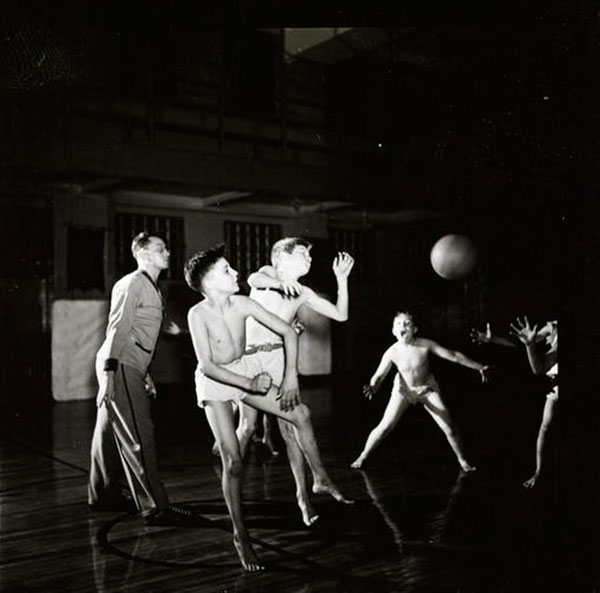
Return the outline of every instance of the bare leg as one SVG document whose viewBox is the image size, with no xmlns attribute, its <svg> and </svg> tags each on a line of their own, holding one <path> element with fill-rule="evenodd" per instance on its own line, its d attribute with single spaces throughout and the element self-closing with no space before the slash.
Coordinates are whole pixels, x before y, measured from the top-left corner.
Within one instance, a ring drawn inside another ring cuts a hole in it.
<svg viewBox="0 0 600 593">
<path fill-rule="evenodd" d="M 460 436 L 448 411 L 443 401 L 438 393 L 433 392 L 428 394 L 424 402 L 424 407 L 444 433 L 463 471 L 468 472 L 476 471 L 476 467 L 472 466 L 466 459 L 464 453 Z"/>
<path fill-rule="evenodd" d="M 351 464 L 351 468 L 360 469 L 367 458 L 372 452 L 393 429 L 411 403 L 397 390 L 393 390 L 385 410 L 382 418 L 379 423 L 370 433 L 367 439 L 364 447 L 358 458 Z"/>
<path fill-rule="evenodd" d="M 215 456 L 219 456 L 220 454 L 218 443 L 215 441 L 212 446 L 212 452 Z M 238 410 L 238 403 L 231 400 L 230 404 L 232 408 L 234 415 Z"/>
<path fill-rule="evenodd" d="M 264 413 L 263 416 L 263 431 L 262 444 L 268 448 L 272 456 L 278 456 L 279 454 L 274 445 L 272 433 L 273 429 L 273 418 L 270 414 Z"/>
<path fill-rule="evenodd" d="M 240 448 L 242 458 L 244 458 L 247 448 L 249 442 L 256 429 L 258 418 L 258 411 L 255 409 L 240 402 L 239 409 L 239 421 L 236 429 L 236 433 Z"/>
<path fill-rule="evenodd" d="M 529 489 L 533 487 L 538 479 L 542 469 L 543 455 L 547 431 L 553 419 L 556 399 L 552 398 L 546 398 L 544 407 L 542 420 L 537 437 L 536 448 L 536 467 L 534 475 L 524 482 L 524 487 Z"/>
<path fill-rule="evenodd" d="M 322 463 L 315 437 L 309 408 L 305 404 L 301 404 L 290 411 L 281 411 L 279 402 L 276 398 L 278 390 L 273 386 L 265 396 L 247 395 L 244 399 L 244 403 L 263 411 L 274 415 L 292 424 L 297 441 L 307 461 L 315 479 L 312 489 L 314 493 L 327 493 L 340 502 L 349 504 L 353 502 L 344 497 L 328 475 Z"/>
<path fill-rule="evenodd" d="M 233 541 L 242 565 L 245 570 L 251 572 L 264 570 L 264 566 L 260 564 L 250 542 L 250 538 L 243 520 L 241 498 L 241 485 L 242 459 L 239 444 L 235 432 L 233 411 L 229 402 L 207 401 L 205 408 L 206 416 L 219 448 L 223 468 L 222 479 L 222 488 L 227 507 L 233 523 Z"/>
<path fill-rule="evenodd" d="M 292 424 L 278 417 L 278 423 L 280 431 L 285 443 L 289 463 L 294 479 L 296 486 L 296 494 L 297 502 L 301 512 L 303 521 L 305 525 L 310 526 L 318 519 L 318 515 L 310 502 L 307 486 L 304 465 L 304 458 L 303 453 L 297 441 Z"/>
</svg>

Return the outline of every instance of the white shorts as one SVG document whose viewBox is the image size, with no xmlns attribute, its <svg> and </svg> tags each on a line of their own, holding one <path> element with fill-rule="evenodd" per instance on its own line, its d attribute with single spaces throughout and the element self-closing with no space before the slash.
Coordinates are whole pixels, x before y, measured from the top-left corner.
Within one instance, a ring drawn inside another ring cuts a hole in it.
<svg viewBox="0 0 600 593">
<path fill-rule="evenodd" d="M 282 384 L 285 366 L 285 357 L 283 344 L 279 345 L 280 344 L 273 345 L 269 344 L 265 347 L 275 346 L 270 350 L 259 350 L 254 355 L 257 359 L 261 369 L 261 372 L 267 372 L 271 377 L 274 385 L 278 387 Z"/>
<path fill-rule="evenodd" d="M 399 372 L 397 373 L 394 379 L 392 391 L 394 393 L 398 393 L 407 399 L 413 405 L 424 402 L 431 393 L 440 393 L 440 389 L 435 378 L 431 375 L 425 384 L 411 387 L 405 384 L 405 382 L 400 380 Z"/>
<path fill-rule="evenodd" d="M 202 367 L 198 365 L 195 372 L 195 382 L 197 401 L 198 407 L 204 407 L 206 401 L 232 401 L 237 402 L 245 398 L 248 392 L 236 386 L 220 382 L 206 376 L 203 371 Z M 236 374 L 244 376 L 249 378 L 253 378 L 262 372 L 256 353 L 244 356 L 229 363 L 220 366 Z"/>
</svg>

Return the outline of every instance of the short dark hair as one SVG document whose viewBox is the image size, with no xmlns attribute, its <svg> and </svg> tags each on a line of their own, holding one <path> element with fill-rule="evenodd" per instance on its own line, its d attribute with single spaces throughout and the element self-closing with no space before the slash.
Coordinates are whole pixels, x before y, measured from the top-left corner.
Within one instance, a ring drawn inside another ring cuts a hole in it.
<svg viewBox="0 0 600 593">
<path fill-rule="evenodd" d="M 202 292 L 202 281 L 206 275 L 219 260 L 225 256 L 225 244 L 218 244 L 204 251 L 196 253 L 188 260 L 184 266 L 184 275 L 186 282 L 191 289 L 197 292 Z"/>
<path fill-rule="evenodd" d="M 300 246 L 305 247 L 310 250 L 312 248 L 312 244 L 306 239 L 295 237 L 287 237 L 277 241 L 273 246 L 271 252 L 271 262 L 274 263 L 282 253 L 292 253 L 295 247 Z"/>
<path fill-rule="evenodd" d="M 148 233 L 149 232 L 144 231 L 137 234 L 133 239 L 131 245 L 131 251 L 134 258 L 136 258 L 139 251 L 145 248 L 149 245 L 151 238 L 155 236 Z"/>
<path fill-rule="evenodd" d="M 403 315 L 410 318 L 413 322 L 414 323 L 415 322 L 415 318 L 412 312 L 411 312 L 407 310 L 398 310 L 395 314 L 393 319 L 395 322 L 395 319 L 399 317 L 401 315 Z"/>
</svg>

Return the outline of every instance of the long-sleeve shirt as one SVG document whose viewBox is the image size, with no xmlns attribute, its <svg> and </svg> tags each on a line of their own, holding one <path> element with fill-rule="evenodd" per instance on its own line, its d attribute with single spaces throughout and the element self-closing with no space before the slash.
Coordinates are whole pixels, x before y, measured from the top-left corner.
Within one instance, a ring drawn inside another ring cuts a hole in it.
<svg viewBox="0 0 600 593">
<path fill-rule="evenodd" d="M 125 364 L 146 373 L 153 356 L 163 317 L 163 302 L 159 289 L 149 275 L 139 269 L 118 280 L 112 290 L 110 311 L 105 340 L 98 352 L 97 357 L 98 362 L 104 365 L 108 359 L 114 364 Z"/>
</svg>

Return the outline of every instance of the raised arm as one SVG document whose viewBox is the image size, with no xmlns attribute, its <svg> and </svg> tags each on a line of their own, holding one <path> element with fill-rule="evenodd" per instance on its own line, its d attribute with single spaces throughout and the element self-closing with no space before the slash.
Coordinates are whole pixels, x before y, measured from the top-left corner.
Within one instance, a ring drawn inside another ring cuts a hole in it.
<svg viewBox="0 0 600 593">
<path fill-rule="evenodd" d="M 250 315 L 257 321 L 265 326 L 272 331 L 282 336 L 284 342 L 285 354 L 285 367 L 283 381 L 278 393 L 281 399 L 280 406 L 283 411 L 291 410 L 301 402 L 299 391 L 297 372 L 298 340 L 298 336 L 293 327 L 282 320 L 282 319 L 268 311 L 257 302 L 250 298 L 244 298 L 245 310 Z"/>
<path fill-rule="evenodd" d="M 454 363 L 479 371 L 483 383 L 488 381 L 487 373 L 490 369 L 490 367 L 477 362 L 471 359 L 459 351 L 451 350 L 444 347 L 431 340 L 422 340 L 429 348 L 430 352 L 442 358 Z"/>
<path fill-rule="evenodd" d="M 268 265 L 261 267 L 257 272 L 251 273 L 247 280 L 248 284 L 251 288 L 262 289 L 273 289 L 280 290 L 287 296 L 295 297 L 299 295 L 303 289 L 302 285 L 297 281 L 293 280 L 283 280 L 279 279 L 273 266 Z"/>
<path fill-rule="evenodd" d="M 393 345 L 384 353 L 376 370 L 368 384 L 363 387 L 363 393 L 369 400 L 378 391 L 385 378 L 391 369 L 393 365 L 391 356 L 393 348 Z"/>
<path fill-rule="evenodd" d="M 306 298 L 303 304 L 311 308 L 317 312 L 329 318 L 342 322 L 348 319 L 349 298 L 348 293 L 348 277 L 354 264 L 354 260 L 347 252 L 340 252 L 334 260 L 332 268 L 336 277 L 337 285 L 337 299 L 335 304 L 322 297 L 318 296 L 313 290 L 304 287 Z"/>
<path fill-rule="evenodd" d="M 492 333 L 490 324 L 488 321 L 485 332 L 480 331 L 474 328 L 471 329 L 471 338 L 473 342 L 479 345 L 489 343 L 516 348 L 517 344 L 509 338 L 495 335 Z"/>
<path fill-rule="evenodd" d="M 543 375 L 557 360 L 557 352 L 553 351 L 544 356 L 540 354 L 537 344 L 539 340 L 539 333 L 537 325 L 531 326 L 526 315 L 522 320 L 518 318 L 511 326 L 512 334 L 525 345 L 529 363 L 533 373 L 536 375 Z"/>
<path fill-rule="evenodd" d="M 264 386 L 258 378 L 247 377 L 234 373 L 214 362 L 207 329 L 202 313 L 197 309 L 191 309 L 188 314 L 188 325 L 195 352 L 200 365 L 205 375 L 215 380 L 231 385 L 236 386 L 246 391 L 262 393 L 266 392 L 269 388 L 264 389 Z"/>
</svg>

